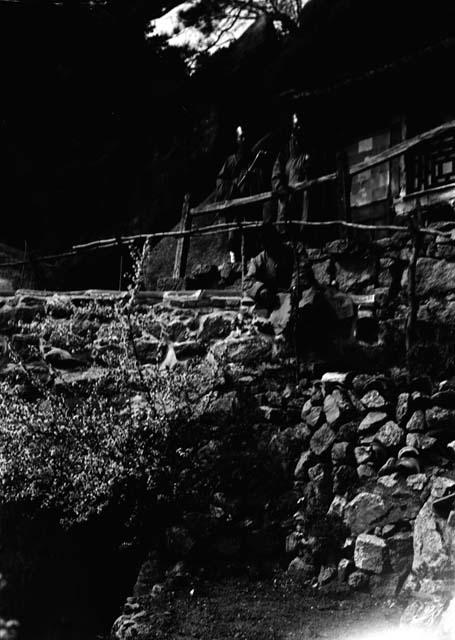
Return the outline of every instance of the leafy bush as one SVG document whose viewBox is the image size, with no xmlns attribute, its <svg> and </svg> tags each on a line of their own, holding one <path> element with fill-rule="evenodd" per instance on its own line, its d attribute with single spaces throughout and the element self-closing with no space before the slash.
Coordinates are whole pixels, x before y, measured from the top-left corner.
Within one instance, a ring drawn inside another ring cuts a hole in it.
<svg viewBox="0 0 455 640">
<path fill-rule="evenodd" d="M 0 494 L 4 502 L 27 502 L 39 509 L 53 509 L 66 524 L 82 522 L 101 512 L 113 501 L 121 501 L 131 483 L 140 483 L 147 492 L 157 494 L 166 472 L 167 449 L 173 426 L 184 423 L 202 412 L 210 396 L 210 388 L 206 385 L 201 392 L 200 367 L 170 372 L 151 367 L 113 370 L 94 385 L 84 398 L 48 393 L 33 402 L 25 402 L 18 393 L 3 383 L 0 390 Z"/>
</svg>

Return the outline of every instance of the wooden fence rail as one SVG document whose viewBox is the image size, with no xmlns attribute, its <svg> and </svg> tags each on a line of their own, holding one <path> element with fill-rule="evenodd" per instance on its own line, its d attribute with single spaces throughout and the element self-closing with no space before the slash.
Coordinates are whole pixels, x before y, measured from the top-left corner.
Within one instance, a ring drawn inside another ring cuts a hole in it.
<svg viewBox="0 0 455 640">
<path fill-rule="evenodd" d="M 27 260 L 22 260 L 0 263 L 0 267 L 14 267 L 41 262 L 51 262 L 61 259 L 75 257 L 87 251 L 108 249 L 118 247 L 119 241 L 125 246 L 129 246 L 139 241 L 144 241 L 153 239 L 178 238 L 185 236 L 194 236 L 215 235 L 238 229 L 238 224 L 230 223 L 222 223 L 183 231 L 158 232 L 147 234 L 139 234 L 96 241 L 83 244 L 74 245 L 72 249 L 64 252 L 34 257 Z M 301 228 L 319 228 L 339 226 L 351 229 L 369 231 L 408 232 L 409 228 L 404 225 L 369 225 L 358 223 L 354 223 L 342 220 L 303 222 L 299 220 L 292 220 L 285 222 L 278 222 L 275 226 L 297 225 Z M 433 228 L 421 227 L 418 233 L 444 238 L 448 244 L 454 244 L 455 240 L 450 232 L 444 232 Z M 258 229 L 263 226 L 263 222 L 247 222 L 242 224 L 243 230 Z"/>
<path fill-rule="evenodd" d="M 450 130 L 455 129 L 455 119 L 439 126 L 403 141 L 379 153 L 349 167 L 348 170 L 351 177 L 389 161 L 402 155 L 422 143 Z M 194 216 L 203 215 L 208 213 L 221 212 L 236 208 L 265 202 L 274 197 L 272 191 L 257 194 L 257 195 L 209 204 L 191 208 L 190 213 Z M 314 186 L 326 183 L 337 179 L 338 172 L 337 171 L 312 179 L 296 183 L 293 187 L 294 191 L 306 190 Z"/>
</svg>

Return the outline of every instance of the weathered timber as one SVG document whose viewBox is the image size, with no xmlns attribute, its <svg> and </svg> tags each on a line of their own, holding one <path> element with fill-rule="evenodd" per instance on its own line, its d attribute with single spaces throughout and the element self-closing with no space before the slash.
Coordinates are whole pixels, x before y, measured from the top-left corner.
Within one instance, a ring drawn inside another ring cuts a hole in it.
<svg viewBox="0 0 455 640">
<path fill-rule="evenodd" d="M 186 266 L 189 249 L 189 245 L 190 235 L 180 235 L 177 242 L 173 273 L 173 278 L 178 279 L 184 277 L 186 270 Z M 184 200 L 180 225 L 180 231 L 190 232 L 191 230 L 192 219 L 190 213 L 190 195 L 186 193 Z"/>
<path fill-rule="evenodd" d="M 132 236 L 122 236 L 123 244 L 128 245 L 140 240 L 171 238 L 194 235 L 214 235 L 232 230 L 238 229 L 238 224 L 225 223 L 183 231 L 158 232 L 149 234 L 140 234 Z M 404 225 L 369 225 L 349 222 L 342 220 L 303 222 L 299 220 L 292 220 L 282 223 L 275 223 L 275 226 L 296 225 L 302 229 L 307 228 L 320 228 L 338 226 L 360 230 L 375 231 L 407 231 L 408 227 Z M 33 258 L 33 262 L 42 262 L 56 260 L 66 257 L 73 257 L 84 251 L 112 248 L 116 246 L 118 239 L 113 238 L 74 246 L 70 251 Z M 420 233 L 446 238 L 450 244 L 453 240 L 450 232 L 444 232 L 434 229 L 425 227 L 420 229 Z M 262 222 L 243 223 L 243 229 L 251 229 L 263 227 Z M 25 261 L 13 261 L 0 263 L 0 267 L 13 267 L 22 265 Z"/>
<path fill-rule="evenodd" d="M 417 262 L 421 240 L 421 235 L 417 215 L 415 214 L 410 217 L 409 224 L 409 229 L 412 240 L 412 248 L 408 268 L 408 315 L 406 325 L 405 345 L 406 349 L 406 354 L 408 377 L 409 383 L 412 375 L 412 347 L 415 340 L 415 336 L 418 312 L 418 301 L 416 293 L 416 276 Z"/>
<path fill-rule="evenodd" d="M 351 221 L 351 211 L 350 203 L 351 181 L 347 155 L 345 151 L 342 151 L 337 154 L 337 185 L 338 203 L 341 220 Z"/>
<path fill-rule="evenodd" d="M 350 167 L 350 174 L 355 175 L 401 155 L 408 151 L 419 144 L 435 137 L 440 134 L 455 128 L 455 120 L 452 120 L 439 126 L 408 139 L 365 160 Z"/>
</svg>

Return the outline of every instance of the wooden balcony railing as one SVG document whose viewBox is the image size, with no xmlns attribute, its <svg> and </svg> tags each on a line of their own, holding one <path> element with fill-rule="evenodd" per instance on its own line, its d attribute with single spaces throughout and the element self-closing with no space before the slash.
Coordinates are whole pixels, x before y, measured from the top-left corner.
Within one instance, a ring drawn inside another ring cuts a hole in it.
<svg viewBox="0 0 455 640">
<path fill-rule="evenodd" d="M 294 184 L 293 187 L 295 191 L 308 190 L 317 185 L 339 181 L 339 195 L 340 220 L 307 223 L 303 226 L 313 226 L 318 227 L 338 225 L 350 222 L 350 216 L 348 200 L 344 197 L 347 185 L 352 177 L 365 171 L 404 155 L 417 148 L 440 137 L 455 132 L 455 120 L 452 120 L 401 142 L 373 156 L 367 158 L 363 161 L 349 166 L 344 162 L 338 162 L 337 171 Z M 270 190 L 256 195 L 191 207 L 189 196 L 186 196 L 183 207 L 173 273 L 175 278 L 184 277 L 186 270 L 186 264 L 192 232 L 192 219 L 198 216 L 214 213 L 225 213 L 239 208 L 266 202 L 272 199 L 274 195 Z M 352 225 L 353 228 L 358 228 L 383 230 L 402 227 L 382 225 Z M 244 229 L 249 225 L 241 224 Z"/>
</svg>

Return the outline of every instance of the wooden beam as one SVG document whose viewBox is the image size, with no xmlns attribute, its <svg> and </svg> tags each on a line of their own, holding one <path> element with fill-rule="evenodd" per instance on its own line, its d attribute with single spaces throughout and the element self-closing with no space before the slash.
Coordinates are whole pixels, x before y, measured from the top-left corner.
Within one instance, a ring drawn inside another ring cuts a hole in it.
<svg viewBox="0 0 455 640">
<path fill-rule="evenodd" d="M 398 157 L 391 159 L 389 168 L 390 176 L 389 197 L 392 211 L 394 201 L 405 193 L 406 191 L 405 155 L 403 154 Z M 402 142 L 406 139 L 406 120 L 404 115 L 394 118 L 391 129 L 391 144 L 394 146 Z"/>
<path fill-rule="evenodd" d="M 355 175 L 392 159 L 408 151 L 421 143 L 431 139 L 445 132 L 455 128 L 455 120 L 453 120 L 404 141 L 376 155 L 350 167 L 350 174 Z"/>
<path fill-rule="evenodd" d="M 177 279 L 185 277 L 187 260 L 189 250 L 190 234 L 188 234 L 180 236 L 177 242 L 173 273 L 173 278 Z M 190 194 L 185 194 L 180 225 L 180 231 L 185 232 L 190 232 L 192 220 L 190 213 Z"/>
<path fill-rule="evenodd" d="M 337 155 L 337 188 L 338 204 L 341 220 L 351 221 L 351 208 L 350 204 L 351 182 L 347 155 L 345 151 L 340 151 Z"/>
<path fill-rule="evenodd" d="M 416 279 L 417 263 L 421 241 L 421 236 L 418 218 L 418 213 L 414 212 L 409 221 L 409 230 L 412 241 L 412 247 L 408 267 L 408 312 L 406 324 L 405 342 L 408 380 L 409 384 L 412 376 L 412 348 L 415 341 L 418 312 L 418 299 L 416 293 Z"/>
<path fill-rule="evenodd" d="M 415 210 L 417 206 L 426 207 L 443 202 L 450 202 L 455 200 L 455 183 L 435 187 L 427 190 L 411 193 L 394 201 L 394 207 L 396 215 L 401 217 Z"/>
</svg>

